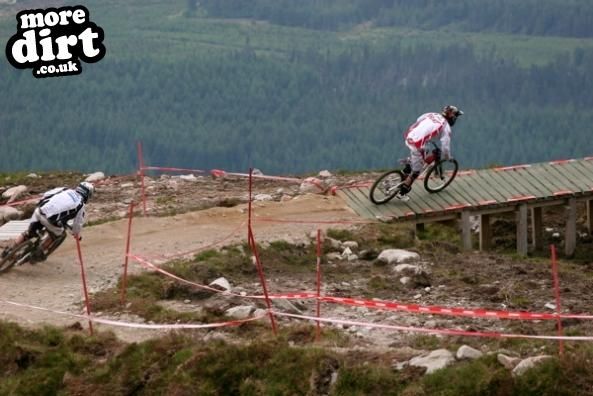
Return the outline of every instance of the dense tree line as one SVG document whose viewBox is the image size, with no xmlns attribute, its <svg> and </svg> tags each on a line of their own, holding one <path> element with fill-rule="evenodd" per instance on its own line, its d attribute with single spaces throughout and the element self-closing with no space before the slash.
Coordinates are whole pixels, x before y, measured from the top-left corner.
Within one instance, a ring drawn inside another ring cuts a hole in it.
<svg viewBox="0 0 593 396">
<path fill-rule="evenodd" d="M 210 15 L 218 17 L 253 18 L 270 21 L 277 24 L 327 30 L 339 30 L 370 21 L 380 26 L 400 26 L 424 29 L 436 29 L 447 27 L 457 30 L 477 32 L 491 31 L 532 35 L 543 35 L 573 37 L 593 37 L 593 8 L 589 0 L 412 0 L 299 0 L 296 7 L 293 0 L 202 0 L 201 5 Z"/>
<path fill-rule="evenodd" d="M 93 70 L 75 77 L 35 80 L 28 72 L 12 69 L 3 60 L 0 67 L 0 98 L 0 170 L 33 169 L 68 169 L 130 172 L 136 167 L 135 140 L 143 140 L 147 162 L 153 165 L 168 165 L 245 170 L 252 165 L 270 173 L 296 173 L 321 169 L 361 169 L 390 167 L 406 153 L 401 133 L 421 112 L 437 110 L 445 103 L 459 104 L 467 113 L 456 125 L 453 152 L 464 167 L 528 162 L 593 154 L 588 126 L 593 124 L 593 97 L 587 88 L 593 86 L 593 52 L 580 50 L 547 65 L 524 68 L 492 56 L 477 56 L 470 45 L 406 47 L 396 43 L 389 47 L 356 46 L 338 54 L 329 49 L 292 49 L 287 60 L 257 55 L 247 47 L 228 53 L 212 53 L 209 57 L 187 55 L 171 61 L 108 58 L 86 67 Z"/>
</svg>

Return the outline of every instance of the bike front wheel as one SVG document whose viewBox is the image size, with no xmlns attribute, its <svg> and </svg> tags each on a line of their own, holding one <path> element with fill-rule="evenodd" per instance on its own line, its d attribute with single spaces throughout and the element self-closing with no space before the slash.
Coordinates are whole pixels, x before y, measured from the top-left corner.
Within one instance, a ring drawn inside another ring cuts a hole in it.
<svg viewBox="0 0 593 396">
<path fill-rule="evenodd" d="M 375 204 L 382 204 L 386 203 L 395 197 L 396 194 L 400 191 L 400 187 L 406 177 L 401 170 L 393 170 L 383 174 L 375 181 L 370 190 L 369 199 Z"/>
<path fill-rule="evenodd" d="M 450 159 L 446 160 L 440 160 L 431 167 L 427 173 L 424 180 L 424 186 L 427 191 L 431 193 L 439 192 L 446 188 L 454 179 L 458 171 L 458 162 L 454 159 Z"/>
<path fill-rule="evenodd" d="M 11 248 L 7 255 L 0 259 L 0 273 L 6 272 L 16 265 L 20 265 L 29 260 L 32 251 L 32 247 L 31 242 L 27 240 Z"/>
</svg>

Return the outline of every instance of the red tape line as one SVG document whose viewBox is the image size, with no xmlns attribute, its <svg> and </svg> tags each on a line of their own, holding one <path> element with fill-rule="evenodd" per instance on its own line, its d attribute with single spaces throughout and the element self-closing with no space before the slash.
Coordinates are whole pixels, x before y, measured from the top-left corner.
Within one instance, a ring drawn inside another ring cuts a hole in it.
<svg viewBox="0 0 593 396">
<path fill-rule="evenodd" d="M 529 164 L 524 164 L 522 165 L 516 165 L 512 166 L 500 167 L 494 168 L 495 171 L 505 171 L 518 170 L 531 167 L 531 165 Z"/>
</svg>

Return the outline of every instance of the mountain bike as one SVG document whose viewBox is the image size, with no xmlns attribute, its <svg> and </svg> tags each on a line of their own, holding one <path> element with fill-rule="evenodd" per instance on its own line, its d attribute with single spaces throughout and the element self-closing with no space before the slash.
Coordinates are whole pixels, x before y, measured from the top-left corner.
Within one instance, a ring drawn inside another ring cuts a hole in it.
<svg viewBox="0 0 593 396">
<path fill-rule="evenodd" d="M 45 227 L 36 232 L 33 236 L 14 246 L 9 249 L 4 257 L 0 256 L 0 273 L 6 272 L 15 266 L 19 266 L 28 263 L 34 264 L 38 262 L 45 261 L 49 255 L 61 245 L 67 236 L 66 230 L 60 236 L 53 236 L 53 240 L 47 249 L 44 251 L 43 247 L 48 238 L 50 238 L 50 233 Z"/>
<path fill-rule="evenodd" d="M 441 191 L 447 187 L 454 179 L 458 170 L 458 162 L 454 159 L 450 158 L 445 160 L 441 159 L 441 149 L 433 142 L 428 142 L 434 147 L 431 149 L 425 149 L 421 151 L 424 164 L 418 179 L 423 179 L 424 188 L 430 193 L 436 193 Z M 370 190 L 369 198 L 375 204 L 383 204 L 388 202 L 398 194 L 404 181 L 411 172 L 411 160 L 409 157 L 399 162 L 406 166 L 402 169 L 391 170 L 383 174 L 375 181 Z"/>
</svg>

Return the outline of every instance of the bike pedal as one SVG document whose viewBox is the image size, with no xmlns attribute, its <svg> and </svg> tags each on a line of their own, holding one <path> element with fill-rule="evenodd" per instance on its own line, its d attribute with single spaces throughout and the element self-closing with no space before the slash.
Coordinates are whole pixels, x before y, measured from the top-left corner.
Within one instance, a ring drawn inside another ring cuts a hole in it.
<svg viewBox="0 0 593 396">
<path fill-rule="evenodd" d="M 404 195 L 396 194 L 396 198 L 404 202 L 406 202 L 410 200 L 410 197 L 408 195 Z"/>
</svg>

